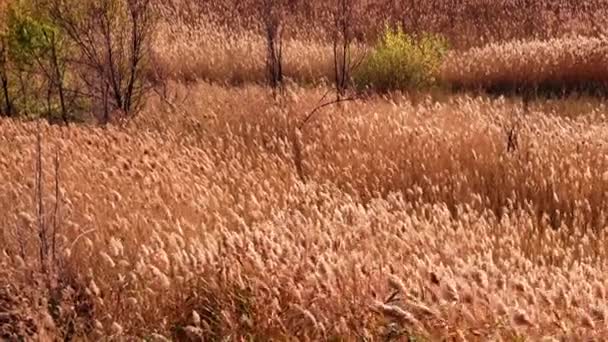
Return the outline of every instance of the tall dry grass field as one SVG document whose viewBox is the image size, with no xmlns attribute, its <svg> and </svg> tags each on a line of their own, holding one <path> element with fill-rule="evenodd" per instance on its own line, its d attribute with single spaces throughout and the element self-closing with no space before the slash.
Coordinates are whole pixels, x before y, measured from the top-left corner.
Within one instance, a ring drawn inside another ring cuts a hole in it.
<svg viewBox="0 0 608 342">
<path fill-rule="evenodd" d="M 606 66 L 608 60 L 607 39 L 604 31 L 591 32 L 587 30 L 594 21 L 587 20 L 579 28 L 569 27 L 561 34 L 527 34 L 521 25 L 511 39 L 480 38 L 473 34 L 466 35 L 476 39 L 480 46 L 470 44 L 459 46 L 466 40 L 461 37 L 452 37 L 444 31 L 437 31 L 449 39 L 451 51 L 443 61 L 439 76 L 440 82 L 454 89 L 475 90 L 488 90 L 500 93 L 517 91 L 521 88 L 560 94 L 575 90 L 581 92 L 605 94 L 608 87 L 608 74 Z M 174 18 L 171 22 L 162 20 L 157 29 L 153 54 L 153 69 L 148 72 L 158 77 L 189 83 L 200 81 L 237 85 L 252 83 L 262 84 L 266 82 L 266 41 L 259 24 L 252 29 L 236 28 L 205 12 L 197 19 L 185 19 L 171 11 L 164 15 Z M 286 78 L 299 84 L 313 84 L 326 83 L 333 80 L 334 65 L 331 33 L 317 32 L 312 28 L 296 26 L 300 21 L 291 22 L 284 18 L 285 34 L 283 45 L 283 72 Z M 356 62 L 369 55 L 376 40 L 375 34 L 372 38 L 353 41 L 351 48 L 351 59 Z M 435 32 L 427 27 L 421 27 L 419 32 Z M 598 4 L 597 9 L 597 13 L 604 10 Z M 563 26 L 568 22 L 564 19 L 559 21 Z M 351 24 L 356 28 L 360 23 L 356 21 Z M 472 19 L 466 19 L 466 23 L 475 23 Z M 474 27 L 489 27 L 485 23 Z M 377 17 L 376 24 L 383 22 Z"/>
<path fill-rule="evenodd" d="M 444 81 L 457 87 L 502 90 L 515 90 L 521 87 L 531 89 L 535 88 L 544 89 L 577 88 L 584 91 L 605 90 L 608 79 L 608 74 L 605 66 L 608 59 L 607 49 L 608 43 L 605 36 L 594 38 L 582 36 L 545 40 L 536 40 L 514 41 L 502 44 L 490 44 L 481 48 L 475 48 L 462 53 L 453 53 L 452 57 L 449 62 L 444 63 L 442 75 Z"/>
<path fill-rule="evenodd" d="M 353 20 L 354 32 L 358 39 L 365 40 L 374 39 L 382 29 L 385 22 L 400 24 L 408 32 L 434 32 L 447 35 L 455 47 L 464 49 L 474 46 L 481 46 L 490 42 L 535 37 L 544 39 L 555 38 L 574 33 L 596 36 L 605 32 L 606 4 L 604 0 L 591 0 L 583 2 L 572 0 L 551 1 L 547 0 L 508 0 L 504 1 L 482 0 L 421 0 L 399 1 L 373 0 L 353 0 L 349 2 L 355 14 Z M 235 0 L 209 1 L 181 0 L 157 0 L 158 7 L 173 20 L 178 19 L 191 23 L 203 20 L 217 22 L 237 30 L 243 29 L 254 30 L 259 28 L 261 0 Z M 327 36 L 327 32 L 332 30 L 332 16 L 336 3 L 331 1 L 275 0 L 274 3 L 284 8 L 286 29 L 290 35 L 300 35 Z"/>
<path fill-rule="evenodd" d="M 407 30 L 441 32 L 456 45 L 442 65 L 440 79 L 464 91 L 373 93 L 318 110 L 305 125 L 300 124 L 326 94 L 331 93 L 332 45 L 323 32 L 310 27 L 329 10 L 320 1 L 292 1 L 283 49 L 286 84 L 280 93 L 264 85 L 266 43 L 255 18 L 256 3 L 223 1 L 204 4 L 184 0 L 155 2 L 162 17 L 156 31 L 148 76 L 159 82 L 138 117 L 102 127 L 82 124 L 50 125 L 45 122 L 0 118 L 0 338 L 4 340 L 293 341 L 554 341 L 605 340 L 608 336 L 608 248 L 608 110 L 602 98 L 574 97 L 553 99 L 474 95 L 463 90 L 498 89 L 605 82 L 605 41 L 598 27 L 605 9 L 601 2 L 539 1 L 434 1 L 434 9 L 416 1 L 390 9 L 390 3 L 367 1 L 365 20 L 357 21 L 358 38 L 352 53 L 365 55 L 388 13 L 404 21 Z M 414 8 L 422 13 L 416 25 L 405 14 Z M 530 26 L 517 25 L 513 18 L 526 19 Z"/>
<path fill-rule="evenodd" d="M 520 107 L 518 102 L 459 97 L 434 103 L 422 100 L 415 104 L 405 97 L 377 98 L 321 113 L 301 134 L 305 171 L 310 181 L 302 183 L 295 172 L 289 129 L 322 91 L 294 88 L 280 107 L 264 87 L 254 86 L 232 88 L 199 84 L 177 95 L 200 94 L 180 101 L 189 113 L 170 109 L 152 98 L 145 115 L 123 128 L 41 127 L 45 208 L 55 208 L 53 158 L 57 151 L 60 157 L 60 199 L 56 291 L 43 291 L 45 279 L 38 276 L 37 233 L 33 199 L 37 125 L 2 120 L 2 223 L 2 280 L 3 336 L 70 336 L 81 339 L 149 337 L 181 340 L 258 338 L 326 340 L 416 336 L 433 340 L 448 338 L 482 340 L 528 336 L 533 339 L 605 337 L 606 213 L 607 161 L 602 157 L 608 149 L 604 107 L 597 107 L 575 120 L 544 112 L 539 104 L 521 124 L 518 152 L 506 153 L 506 131 Z"/>
</svg>

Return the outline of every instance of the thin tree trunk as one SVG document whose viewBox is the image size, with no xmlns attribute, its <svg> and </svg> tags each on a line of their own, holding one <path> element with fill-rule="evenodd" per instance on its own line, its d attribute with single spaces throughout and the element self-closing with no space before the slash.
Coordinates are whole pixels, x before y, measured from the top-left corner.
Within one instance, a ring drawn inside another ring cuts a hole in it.
<svg viewBox="0 0 608 342">
<path fill-rule="evenodd" d="M 56 241 L 59 211 L 60 205 L 61 204 L 59 180 L 59 159 L 58 150 L 55 153 L 54 168 L 55 166 L 55 205 L 53 219 L 52 245 L 52 263 L 54 266 L 56 259 Z"/>
<path fill-rule="evenodd" d="M 42 273 L 46 273 L 47 269 L 46 260 L 48 253 L 48 240 L 47 229 L 44 215 L 43 196 L 42 151 L 42 141 L 40 127 L 38 127 L 36 150 L 36 163 L 35 176 L 36 180 L 35 201 L 37 208 L 38 231 L 39 241 L 39 256 Z"/>
<path fill-rule="evenodd" d="M 23 71 L 19 71 L 19 76 L 20 90 L 23 97 L 23 111 L 26 116 L 29 115 L 29 102 L 28 95 L 29 97 L 27 86 L 23 76 Z"/>
<path fill-rule="evenodd" d="M 12 105 L 8 87 L 8 80 L 4 74 L 2 74 L 1 76 L 0 74 L 0 79 L 2 86 L 3 93 L 5 105 L 4 108 L 4 115 L 11 117 L 12 115 Z"/>
<path fill-rule="evenodd" d="M 112 86 L 112 91 L 114 99 L 116 102 L 116 107 L 122 109 L 123 107 L 122 89 L 121 88 L 120 80 L 118 79 L 120 71 L 117 71 L 116 68 L 114 57 L 112 34 L 107 14 L 104 10 L 103 16 L 102 25 L 101 23 L 104 38 L 104 42 L 106 46 L 107 60 L 107 76 L 111 82 Z"/>
<path fill-rule="evenodd" d="M 334 37 L 333 42 L 334 64 L 334 72 L 336 91 L 336 101 L 340 101 L 345 94 L 350 71 L 349 51 L 350 41 L 349 24 L 350 26 L 350 17 L 348 11 L 348 7 L 349 5 L 346 0 L 338 0 L 334 21 Z"/>
<path fill-rule="evenodd" d="M 58 60 L 56 44 L 55 36 L 53 34 L 51 40 L 51 55 L 55 77 L 55 81 L 59 95 L 62 119 L 67 126 L 68 124 L 68 116 L 67 109 L 65 101 L 65 97 L 63 83 L 63 76 L 60 69 Z"/>
<path fill-rule="evenodd" d="M 0 41 L 0 80 L 2 88 L 2 91 L 4 99 L 4 109 L 0 108 L 1 114 L 5 115 L 9 117 L 12 116 L 12 106 L 8 86 L 8 79 L 7 70 L 6 63 L 7 65 L 6 48 L 6 44 L 4 41 Z"/>
<path fill-rule="evenodd" d="M 136 76 L 137 76 L 139 60 L 140 60 L 141 46 L 141 41 L 137 31 L 138 18 L 136 14 L 132 14 L 132 22 L 133 20 L 132 29 L 132 47 L 131 56 L 130 73 L 129 80 L 127 86 L 127 90 L 124 99 L 123 109 L 127 114 L 130 110 L 132 105 L 132 99 L 134 91 Z"/>
<path fill-rule="evenodd" d="M 275 13 L 273 10 L 273 6 L 281 6 L 276 4 L 271 1 L 267 0 L 264 6 L 265 24 L 268 54 L 267 61 L 267 70 L 270 83 L 273 89 L 279 88 L 282 84 L 283 80 L 282 59 L 282 44 L 281 27 L 280 14 Z"/>
<path fill-rule="evenodd" d="M 108 102 L 109 96 L 109 85 L 104 79 L 104 82 L 102 94 L 103 115 L 102 124 L 105 125 L 109 123 L 109 114 L 110 116 L 109 109 L 109 100 Z"/>
</svg>

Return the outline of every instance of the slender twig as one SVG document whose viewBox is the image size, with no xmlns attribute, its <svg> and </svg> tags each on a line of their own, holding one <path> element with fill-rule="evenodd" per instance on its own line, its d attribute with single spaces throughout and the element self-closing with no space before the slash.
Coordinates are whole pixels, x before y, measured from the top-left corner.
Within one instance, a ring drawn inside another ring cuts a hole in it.
<svg viewBox="0 0 608 342">
<path fill-rule="evenodd" d="M 46 226 L 44 216 L 43 197 L 42 152 L 42 142 L 40 124 L 38 122 L 37 131 L 36 156 L 35 179 L 36 184 L 35 188 L 34 199 L 37 206 L 38 236 L 39 234 L 39 258 L 42 272 L 46 274 L 46 257 L 48 253 L 48 246 Z"/>
<path fill-rule="evenodd" d="M 60 190 L 59 181 L 60 183 L 59 174 L 59 155 L 57 149 L 55 152 L 54 168 L 55 170 L 55 205 L 53 217 L 52 247 L 52 263 L 54 266 L 56 259 L 56 242 L 58 223 L 58 219 L 60 208 L 61 201 L 59 188 Z"/>
<path fill-rule="evenodd" d="M 88 234 L 93 232 L 96 231 L 96 228 L 94 228 L 87 230 L 80 234 L 74 239 L 70 245 L 70 249 L 74 249 L 73 248 L 78 241 L 83 237 Z"/>
<path fill-rule="evenodd" d="M 292 137 L 293 141 L 292 146 L 293 146 L 294 160 L 294 165 L 296 169 L 296 172 L 302 182 L 306 184 L 306 179 L 303 168 L 303 161 L 302 150 L 300 142 L 298 138 L 298 130 L 294 128 Z"/>
<path fill-rule="evenodd" d="M 315 108 L 309 113 L 307 115 L 302 122 L 298 125 L 298 129 L 302 129 L 306 124 L 317 112 L 326 107 L 344 102 L 348 102 L 355 101 L 358 99 L 355 97 L 350 97 L 348 98 L 344 98 L 338 99 L 323 103 L 323 104 L 319 105 Z"/>
<path fill-rule="evenodd" d="M 315 108 L 323 103 L 323 102 L 330 93 L 331 93 L 332 90 L 333 89 L 329 88 L 320 99 L 315 106 Z"/>
<path fill-rule="evenodd" d="M 304 173 L 303 162 L 303 158 L 302 147 L 299 139 L 298 138 L 298 131 L 301 131 L 309 120 L 317 113 L 323 108 L 336 104 L 343 102 L 351 101 L 355 101 L 357 99 L 353 97 L 347 98 L 338 99 L 323 103 L 317 106 L 309 113 L 307 115 L 301 123 L 294 127 L 292 134 L 293 134 L 292 138 L 293 142 L 292 143 L 294 155 L 294 164 L 298 175 L 302 182 L 306 183 L 306 177 Z M 327 92 L 322 98 L 326 97 L 329 92 Z"/>
</svg>

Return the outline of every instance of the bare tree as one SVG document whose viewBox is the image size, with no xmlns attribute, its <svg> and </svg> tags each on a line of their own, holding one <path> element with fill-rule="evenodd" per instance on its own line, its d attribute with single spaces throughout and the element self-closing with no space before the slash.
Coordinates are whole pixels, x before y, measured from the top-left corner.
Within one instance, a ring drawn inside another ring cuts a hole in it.
<svg viewBox="0 0 608 342">
<path fill-rule="evenodd" d="M 267 59 L 266 63 L 268 79 L 271 86 L 274 89 L 280 88 L 283 82 L 282 37 L 282 20 L 283 10 L 281 1 L 277 0 L 263 0 L 262 9 L 262 14 L 266 40 L 267 42 Z"/>
<path fill-rule="evenodd" d="M 0 108 L 0 114 L 8 116 L 12 116 L 12 102 L 9 90 L 8 70 L 7 66 L 8 60 L 7 56 L 8 52 L 8 48 L 6 43 L 2 36 L 0 36 L 0 85 L 4 106 Z"/>
<path fill-rule="evenodd" d="M 67 125 L 69 121 L 68 107 L 66 103 L 65 71 L 65 60 L 63 56 L 60 56 L 61 45 L 58 39 L 56 31 L 50 30 L 42 30 L 42 34 L 45 40 L 45 48 L 39 51 L 32 51 L 32 56 L 48 85 L 47 92 L 47 114 L 50 119 L 53 113 L 52 105 L 53 101 L 53 93 L 56 92 L 59 102 L 61 120 Z"/>
<path fill-rule="evenodd" d="M 103 0 L 81 4 L 59 0 L 51 0 L 50 13 L 54 23 L 65 32 L 75 45 L 78 53 L 72 62 L 77 66 L 85 90 L 78 92 L 101 105 L 102 111 L 102 122 L 107 123 L 110 119 L 110 114 L 117 111 L 127 114 L 135 114 L 140 109 L 144 95 L 149 88 L 145 81 L 143 70 L 144 62 L 151 37 L 154 22 L 152 9 L 150 0 Z"/>
<path fill-rule="evenodd" d="M 68 122 L 68 110 L 66 104 L 64 81 L 64 74 L 60 59 L 58 53 L 58 44 L 56 36 L 54 32 L 50 32 L 47 38 L 49 42 L 49 51 L 52 77 L 50 78 L 54 87 L 55 87 L 58 93 L 60 105 L 61 115 L 63 121 L 67 126 Z"/>
<path fill-rule="evenodd" d="M 336 6 L 334 14 L 334 30 L 332 39 L 333 45 L 334 69 L 334 78 L 336 90 L 336 100 L 339 101 L 344 96 L 347 89 L 350 78 L 351 64 L 351 54 L 350 49 L 352 41 L 352 22 L 353 18 L 352 7 L 352 1 L 348 0 L 336 0 Z"/>
</svg>

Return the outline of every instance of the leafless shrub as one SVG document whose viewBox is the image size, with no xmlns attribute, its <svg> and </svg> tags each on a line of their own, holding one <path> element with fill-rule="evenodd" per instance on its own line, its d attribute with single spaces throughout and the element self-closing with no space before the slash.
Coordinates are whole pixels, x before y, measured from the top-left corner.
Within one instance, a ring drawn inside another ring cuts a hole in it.
<svg viewBox="0 0 608 342">
<path fill-rule="evenodd" d="M 119 111 L 125 114 L 136 114 L 141 108 L 143 98 L 148 88 L 143 73 L 154 23 L 154 19 L 150 0 L 107 0 L 81 3 L 52 0 L 50 7 L 50 13 L 56 25 L 62 28 L 78 48 L 78 54 L 73 62 L 78 67 L 80 78 L 85 87 L 80 93 L 98 105 L 101 110 L 101 121 L 107 123 L 112 113 Z"/>
<path fill-rule="evenodd" d="M 282 1 L 270 0 L 263 0 L 262 8 L 262 12 L 267 48 L 267 56 L 266 65 L 270 86 L 274 89 L 281 87 L 283 80 L 283 21 L 283 14 Z"/>
<path fill-rule="evenodd" d="M 332 36 L 334 67 L 334 79 L 336 90 L 336 100 L 338 101 L 344 96 L 350 81 L 350 72 L 352 67 L 351 54 L 352 31 L 353 19 L 353 5 L 351 1 L 343 0 L 336 0 L 336 6 L 334 12 L 334 28 Z"/>
</svg>

